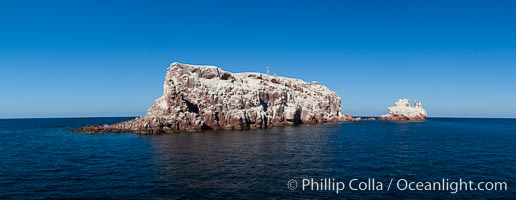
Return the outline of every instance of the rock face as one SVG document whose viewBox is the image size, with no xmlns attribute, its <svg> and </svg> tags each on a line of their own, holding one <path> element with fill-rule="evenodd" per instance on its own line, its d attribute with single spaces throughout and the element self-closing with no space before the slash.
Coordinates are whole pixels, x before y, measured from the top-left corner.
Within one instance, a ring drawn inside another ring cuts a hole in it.
<svg viewBox="0 0 516 200">
<path fill-rule="evenodd" d="M 414 107 L 411 107 L 408 99 L 399 99 L 395 104 L 395 106 L 392 106 L 388 108 L 389 112 L 389 114 L 383 115 L 378 118 L 381 120 L 385 120 L 402 121 L 406 120 L 415 121 L 421 121 L 426 119 L 427 118 L 427 114 L 420 101 L 416 101 L 414 104 Z"/>
<path fill-rule="evenodd" d="M 86 126 L 77 131 L 93 133 L 118 132 L 151 133 L 166 133 L 180 131 L 190 131 L 212 129 L 216 130 L 223 129 L 243 129 L 266 128 L 276 126 L 304 124 L 317 124 L 331 122 L 337 122 L 344 118 L 341 113 L 341 99 L 337 94 L 326 87 L 316 82 L 308 83 L 298 79 L 273 76 L 257 73 L 231 73 L 214 66 L 199 66 L 179 63 L 175 62 L 171 64 L 167 71 L 164 83 L 164 94 L 156 100 L 145 116 L 128 121 L 111 125 L 95 126 Z"/>
</svg>

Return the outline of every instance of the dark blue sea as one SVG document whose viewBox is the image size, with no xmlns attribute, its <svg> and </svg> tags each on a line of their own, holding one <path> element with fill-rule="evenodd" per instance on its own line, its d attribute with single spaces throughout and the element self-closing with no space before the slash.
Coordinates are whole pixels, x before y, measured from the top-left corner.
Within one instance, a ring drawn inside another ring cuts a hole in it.
<svg viewBox="0 0 516 200">
<path fill-rule="evenodd" d="M 66 119 L 0 119 L 0 199 L 88 198 L 93 199 L 253 199 L 348 198 L 357 199 L 380 198 L 411 199 L 516 198 L 516 119 L 487 119 L 431 118 L 424 122 L 388 122 L 378 121 L 274 128 L 266 130 L 236 131 L 213 131 L 144 136 L 136 134 L 93 134 L 75 133 L 70 130 L 89 124 L 115 123 L 131 118 L 70 118 Z M 397 189 L 396 183 L 401 179 L 417 182 L 459 181 L 490 182 L 506 182 L 507 188 L 502 191 L 471 190 L 449 191 L 414 191 Z M 311 186 L 304 186 L 305 182 L 312 179 L 322 185 L 320 180 L 326 178 L 344 184 L 346 188 L 338 193 L 330 190 L 311 190 Z M 350 190 L 373 179 L 384 184 L 382 190 Z M 387 192 L 387 184 L 394 181 Z M 350 188 L 348 183 L 355 179 Z"/>
</svg>

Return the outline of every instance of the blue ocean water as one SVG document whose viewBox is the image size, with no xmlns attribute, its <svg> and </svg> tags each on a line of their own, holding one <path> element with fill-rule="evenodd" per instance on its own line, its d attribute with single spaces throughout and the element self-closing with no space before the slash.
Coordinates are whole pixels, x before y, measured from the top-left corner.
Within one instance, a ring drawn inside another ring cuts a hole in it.
<svg viewBox="0 0 516 200">
<path fill-rule="evenodd" d="M 88 124 L 99 124 L 120 122 L 131 118 L 73 118 L 69 119 L 0 119 L 0 199 L 78 198 L 159 199 L 241 198 L 245 199 L 294 198 L 425 198 L 432 199 L 455 198 L 516 198 L 515 188 L 516 180 L 516 119 L 481 119 L 431 118 L 424 122 L 386 122 L 380 121 L 274 128 L 266 130 L 238 131 L 213 131 L 144 136 L 136 134 L 102 134 L 96 135 L 70 132 L 70 130 Z M 455 194 L 445 191 L 403 191 L 392 189 L 388 191 L 352 191 L 348 188 L 338 194 L 332 191 L 302 191 L 302 178 L 333 178 L 347 183 L 352 178 L 366 181 L 370 178 L 387 183 L 392 179 L 403 179 L 419 181 L 436 181 L 446 178 L 452 180 L 494 181 L 507 182 L 507 191 L 459 191 Z M 292 179 L 298 181 L 298 187 L 291 191 L 286 182 Z"/>
</svg>

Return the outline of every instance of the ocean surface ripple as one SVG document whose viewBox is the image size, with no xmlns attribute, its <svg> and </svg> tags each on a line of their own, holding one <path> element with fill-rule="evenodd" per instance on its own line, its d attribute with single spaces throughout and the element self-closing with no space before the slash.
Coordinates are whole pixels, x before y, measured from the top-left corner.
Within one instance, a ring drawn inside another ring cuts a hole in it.
<svg viewBox="0 0 516 200">
<path fill-rule="evenodd" d="M 99 124 L 120 122 L 131 118 L 69 118 L 65 119 L 0 119 L 0 199 L 78 198 L 151 199 L 201 199 L 240 198 L 244 199 L 295 198 L 427 198 L 432 199 L 455 198 L 514 198 L 516 179 L 516 119 L 485 119 L 431 118 L 424 122 L 388 122 L 380 121 L 274 128 L 266 130 L 236 131 L 213 131 L 143 136 L 135 134 L 92 134 L 74 133 L 69 130 L 89 124 Z M 421 181 L 435 181 L 443 178 L 482 181 L 504 181 L 508 183 L 509 191 L 460 191 L 454 195 L 447 191 L 345 191 L 339 194 L 329 191 L 313 191 L 291 190 L 286 186 L 289 180 L 302 178 L 333 178 L 345 181 L 354 178 L 367 181 L 369 177 L 387 183 L 392 178 L 401 178 Z"/>
</svg>

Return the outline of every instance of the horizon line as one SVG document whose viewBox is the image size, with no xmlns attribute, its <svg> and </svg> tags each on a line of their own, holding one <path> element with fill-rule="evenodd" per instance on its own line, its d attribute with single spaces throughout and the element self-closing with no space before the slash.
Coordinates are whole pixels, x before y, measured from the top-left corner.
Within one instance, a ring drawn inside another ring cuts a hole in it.
<svg viewBox="0 0 516 200">
<path fill-rule="evenodd" d="M 130 118 L 145 117 L 143 116 L 68 116 L 64 117 L 20 117 L 4 118 L 0 118 L 0 120 L 10 120 L 15 119 L 13 120 L 20 119 L 67 119 L 88 118 Z M 458 116 L 432 116 L 427 118 L 458 118 L 477 119 L 516 119 L 516 117 L 478 117 Z M 358 115 L 352 117 L 369 118 L 377 118 L 380 116 L 365 116 Z"/>
</svg>

